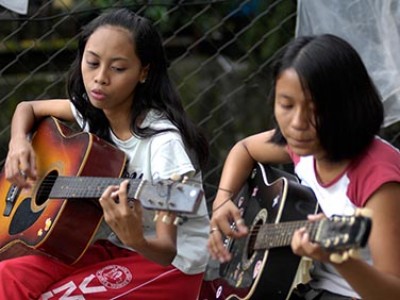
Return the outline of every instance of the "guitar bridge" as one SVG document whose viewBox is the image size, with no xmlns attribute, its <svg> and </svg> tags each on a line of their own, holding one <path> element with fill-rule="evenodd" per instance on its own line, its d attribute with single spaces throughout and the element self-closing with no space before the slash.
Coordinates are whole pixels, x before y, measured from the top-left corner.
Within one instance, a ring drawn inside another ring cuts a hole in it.
<svg viewBox="0 0 400 300">
<path fill-rule="evenodd" d="M 15 199 L 17 199 L 20 193 L 20 188 L 14 185 L 11 185 L 11 187 L 8 191 L 6 199 L 6 203 L 5 208 L 3 212 L 3 216 L 10 216 L 10 215 L 15 203 Z"/>
</svg>

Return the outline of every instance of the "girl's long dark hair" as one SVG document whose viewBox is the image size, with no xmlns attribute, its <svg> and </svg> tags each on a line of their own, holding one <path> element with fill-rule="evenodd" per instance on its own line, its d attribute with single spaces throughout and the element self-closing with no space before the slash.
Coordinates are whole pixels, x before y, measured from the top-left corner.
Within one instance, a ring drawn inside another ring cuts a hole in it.
<svg viewBox="0 0 400 300">
<path fill-rule="evenodd" d="M 110 142 L 109 123 L 103 111 L 92 106 L 87 98 L 81 71 L 81 64 L 86 43 L 92 33 L 102 26 L 110 25 L 124 28 L 130 32 L 136 49 L 136 53 L 141 62 L 142 66 L 149 66 L 149 71 L 145 83 L 141 83 L 136 86 L 131 113 L 132 117 L 131 127 L 134 134 L 140 137 L 149 137 L 166 130 L 157 131 L 153 129 L 140 127 L 137 119 L 150 109 L 155 109 L 161 112 L 178 128 L 187 148 L 193 150 L 197 155 L 200 167 L 204 167 L 208 159 L 209 151 L 206 137 L 189 118 L 183 107 L 179 96 L 169 77 L 166 56 L 160 35 L 149 20 L 139 16 L 128 9 L 123 8 L 109 11 L 100 15 L 83 28 L 79 41 L 78 52 L 70 70 L 67 86 L 69 97 L 83 117 L 84 121 L 88 123 L 91 132 Z"/>
</svg>

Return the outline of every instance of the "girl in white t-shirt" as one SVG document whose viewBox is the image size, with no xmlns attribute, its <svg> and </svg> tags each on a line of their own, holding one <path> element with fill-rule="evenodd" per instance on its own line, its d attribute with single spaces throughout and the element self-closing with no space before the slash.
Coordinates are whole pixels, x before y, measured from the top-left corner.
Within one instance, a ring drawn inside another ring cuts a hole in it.
<svg viewBox="0 0 400 300">
<path fill-rule="evenodd" d="M 187 177 L 201 187 L 201 168 L 207 160 L 208 146 L 205 138 L 187 116 L 167 73 L 167 64 L 160 36 L 149 21 L 126 9 L 116 9 L 102 14 L 84 27 L 80 39 L 76 58 L 72 65 L 68 83 L 69 100 L 26 101 L 19 104 L 13 116 L 9 151 L 5 166 L 5 175 L 8 180 L 21 187 L 29 187 L 33 180 L 37 180 L 37 165 L 36 155 L 27 137 L 36 124 L 47 115 L 67 121 L 76 121 L 84 131 L 90 131 L 125 152 L 127 161 L 123 176 L 132 179 L 145 179 L 152 183 L 178 175 Z M 29 255 L 6 260 L 0 262 L 0 299 L 51 299 L 69 297 L 76 299 L 174 299 L 196 300 L 208 257 L 206 246 L 209 230 L 209 221 L 204 196 L 195 215 L 183 216 L 182 224 L 177 226 L 163 216 L 174 217 L 167 212 L 161 212 L 155 222 L 149 212 L 142 209 L 139 201 L 127 202 L 128 179 L 117 185 L 112 185 L 105 189 L 99 200 L 107 224 L 112 231 L 108 238 L 95 242 L 74 265 L 69 265 L 50 256 Z M 101 157 L 97 164 L 107 161 L 111 157 Z"/>
</svg>

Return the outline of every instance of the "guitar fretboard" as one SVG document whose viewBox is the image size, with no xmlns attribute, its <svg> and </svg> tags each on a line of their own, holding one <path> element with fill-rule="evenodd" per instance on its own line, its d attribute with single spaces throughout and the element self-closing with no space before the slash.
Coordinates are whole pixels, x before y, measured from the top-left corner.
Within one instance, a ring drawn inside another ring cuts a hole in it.
<svg viewBox="0 0 400 300">
<path fill-rule="evenodd" d="M 76 198 L 99 198 L 107 187 L 110 185 L 118 185 L 125 179 L 119 178 L 97 177 L 73 177 L 59 176 L 54 183 L 51 190 L 49 197 L 52 198 L 67 198 L 71 199 Z M 129 184 L 128 197 L 133 200 L 135 194 L 139 187 L 143 182 L 142 180 L 133 180 L 131 179 Z"/>
<path fill-rule="evenodd" d="M 304 221 L 294 221 L 282 223 L 272 224 L 268 223 L 261 226 L 258 232 L 254 248 L 256 250 L 264 249 L 268 249 L 278 247 L 289 246 L 291 242 L 294 232 L 302 227 L 305 227 L 310 236 L 311 240 L 313 240 L 317 234 L 319 228 L 320 222 L 309 222 L 302 220 Z"/>
</svg>

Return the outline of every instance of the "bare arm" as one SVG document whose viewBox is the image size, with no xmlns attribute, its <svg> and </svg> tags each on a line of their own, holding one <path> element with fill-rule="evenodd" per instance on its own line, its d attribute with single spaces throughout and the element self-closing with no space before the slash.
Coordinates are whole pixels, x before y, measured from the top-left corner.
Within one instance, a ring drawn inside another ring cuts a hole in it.
<svg viewBox="0 0 400 300">
<path fill-rule="evenodd" d="M 368 300 L 375 300 L 384 299 L 391 300 L 400 299 L 400 218 L 397 216 L 400 211 L 400 183 L 388 183 L 381 187 L 368 201 L 366 206 L 372 210 L 372 230 L 369 240 L 369 244 L 373 261 L 373 267 L 362 261 L 352 259 L 346 263 L 335 266 L 341 274 L 352 286 L 363 299 Z"/>
<path fill-rule="evenodd" d="M 20 186 L 27 186 L 26 177 L 33 179 L 36 179 L 36 171 L 35 154 L 28 139 L 28 136 L 37 121 L 47 116 L 52 116 L 69 121 L 73 121 L 73 116 L 70 107 L 69 100 L 40 100 L 38 101 L 26 101 L 19 103 L 14 113 L 11 124 L 11 135 L 8 153 L 5 164 L 5 176 L 11 182 Z"/>
<path fill-rule="evenodd" d="M 268 141 L 273 136 L 273 131 L 268 131 L 248 137 L 238 142 L 230 151 L 226 159 L 222 173 L 217 194 L 213 204 L 213 209 L 211 223 L 211 232 L 208 244 L 211 256 L 215 259 L 222 261 L 226 261 L 230 259 L 232 255 L 223 247 L 221 232 L 228 236 L 239 237 L 244 236 L 247 232 L 247 228 L 239 222 L 237 231 L 232 231 L 230 226 L 232 222 L 236 222 L 241 219 L 240 212 L 234 203 L 231 201 L 240 190 L 245 183 L 256 162 L 267 163 L 286 163 L 290 162 L 290 158 L 284 147 L 276 145 Z"/>
</svg>

